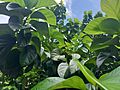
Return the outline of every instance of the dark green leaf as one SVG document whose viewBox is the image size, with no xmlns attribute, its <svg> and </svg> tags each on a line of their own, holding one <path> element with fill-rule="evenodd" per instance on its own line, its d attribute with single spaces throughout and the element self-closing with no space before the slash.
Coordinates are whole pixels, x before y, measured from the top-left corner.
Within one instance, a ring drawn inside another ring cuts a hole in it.
<svg viewBox="0 0 120 90">
<path fill-rule="evenodd" d="M 18 9 L 19 13 L 24 16 L 27 16 L 33 12 L 31 10 L 22 8 L 23 9 Z M 17 12 L 17 11 L 16 10 L 16 12 Z"/>
<path fill-rule="evenodd" d="M 18 46 L 22 47 L 26 46 L 27 42 L 26 44 L 26 40 L 24 34 L 24 30 L 21 30 L 17 35 L 17 42 Z"/>
<path fill-rule="evenodd" d="M 5 2 L 5 3 L 0 3 L 0 14 L 8 15 L 8 16 L 28 16 L 31 13 L 31 10 L 19 7 L 19 5 L 17 4 L 18 6 L 14 7 L 9 6 L 8 4 L 10 3 Z M 8 7 L 6 8 L 6 6 Z M 8 10 L 7 9 L 8 8 Z M 8 6 L 7 6 L 8 5 Z"/>
<path fill-rule="evenodd" d="M 24 66 L 29 65 L 34 62 L 34 61 L 37 57 L 37 55 L 36 50 L 34 46 L 29 45 L 25 47 L 24 47 L 22 52 L 21 53 L 20 58 L 20 62 L 21 66 Z"/>
<path fill-rule="evenodd" d="M 18 4 L 16 3 L 9 3 L 5 2 L 7 3 L 0 3 L 0 7 L 1 5 L 0 10 L 0 14 L 4 14 L 10 16 L 15 16 L 13 15 L 18 16 L 28 16 L 31 12 L 31 10 L 23 8 Z"/>
<path fill-rule="evenodd" d="M 33 0 L 35 1 L 31 0 L 24 0 L 26 7 L 30 9 L 36 6 L 38 2 L 38 0 Z"/>
<path fill-rule="evenodd" d="M 97 39 L 93 42 L 91 46 L 91 50 L 93 51 L 105 48 L 110 46 L 111 45 L 118 45 L 119 43 L 119 37 L 114 37 L 116 38 L 105 40 L 108 38 L 101 38 Z"/>
<path fill-rule="evenodd" d="M 6 7 L 6 8 L 8 11 L 18 9 L 22 7 L 18 4 L 16 3 L 15 3 L 9 3 Z"/>
<path fill-rule="evenodd" d="M 45 22 L 40 22 L 33 20 L 30 22 L 35 29 L 42 35 L 48 36 L 49 32 L 48 28 L 48 24 Z"/>
<path fill-rule="evenodd" d="M 9 52 L 15 44 L 16 42 L 16 41 L 15 37 L 12 36 L 8 34 L 6 35 L 4 35 L 0 36 L 0 57 L 4 57 L 4 56 L 8 54 L 6 53 L 10 53 Z"/>
<path fill-rule="evenodd" d="M 31 39 L 32 34 L 31 33 L 30 31 L 29 33 L 25 33 L 25 38 L 27 43 L 29 43 Z"/>
<path fill-rule="evenodd" d="M 40 53 L 41 47 L 41 42 L 39 38 L 34 36 L 33 38 L 32 36 L 31 43 L 36 47 L 37 53 Z"/>
<path fill-rule="evenodd" d="M 21 67 L 19 63 L 19 56 L 20 52 L 16 49 L 14 49 L 10 51 L 9 54 L 2 60 L 5 60 L 5 63 L 3 65 L 2 71 L 6 74 L 10 76 L 11 77 L 15 77 L 16 78 L 22 71 L 21 72 Z"/>
<path fill-rule="evenodd" d="M 14 31 L 19 30 L 21 27 L 21 22 L 19 17 L 15 16 L 11 16 L 9 20 L 9 23 L 8 24 L 10 28 Z"/>
<path fill-rule="evenodd" d="M 14 33 L 12 29 L 7 25 L 9 24 L 0 24 L 0 35 L 8 34 L 13 35 Z"/>
<path fill-rule="evenodd" d="M 31 15 L 31 18 L 35 18 L 40 19 L 47 20 L 45 16 L 43 15 L 45 14 L 40 13 L 42 12 L 37 11 L 35 12 Z"/>
<path fill-rule="evenodd" d="M 23 47 L 29 44 L 30 43 L 31 35 L 32 37 L 31 33 L 25 33 L 24 35 L 24 30 L 21 30 L 17 35 L 17 42 L 18 46 Z"/>
<path fill-rule="evenodd" d="M 8 3 L 9 2 L 4 2 L 6 3 L 0 3 L 0 14 L 9 15 L 9 17 L 12 13 L 9 12 L 6 8 L 6 7 Z"/>
<path fill-rule="evenodd" d="M 105 32 L 109 34 L 112 34 L 119 33 L 120 31 L 119 32 L 120 24 L 116 19 L 108 18 L 104 20 L 100 23 L 100 25 L 99 26 L 101 31 Z"/>
</svg>

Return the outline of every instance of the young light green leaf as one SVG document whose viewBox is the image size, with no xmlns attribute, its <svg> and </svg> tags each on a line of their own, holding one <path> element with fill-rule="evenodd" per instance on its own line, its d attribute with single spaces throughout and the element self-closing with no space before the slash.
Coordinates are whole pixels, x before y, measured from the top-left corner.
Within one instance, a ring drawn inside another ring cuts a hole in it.
<svg viewBox="0 0 120 90">
<path fill-rule="evenodd" d="M 118 19 L 116 20 L 120 20 L 120 0 L 101 0 L 101 5 L 102 11 L 106 13 L 108 17 Z"/>
<path fill-rule="evenodd" d="M 106 75 L 101 76 L 99 80 L 101 80 L 99 81 L 109 89 L 107 90 L 120 90 L 120 86 L 119 88 L 120 84 L 120 67 L 119 67 L 115 69 L 109 73 L 105 74 Z"/>
<path fill-rule="evenodd" d="M 35 19 L 33 18 L 37 19 L 41 19 L 45 20 L 48 24 L 55 25 L 56 25 L 56 17 L 52 11 L 48 9 L 39 9 L 39 10 L 35 12 L 31 15 L 31 18 Z M 52 17 L 52 18 L 51 19 L 51 17 Z"/>
<path fill-rule="evenodd" d="M 67 88 L 72 88 L 82 90 L 86 90 L 86 87 L 83 81 L 80 77 L 76 76 L 73 76 L 73 77 L 66 79 L 61 78 L 57 77 L 50 77 L 46 79 L 39 83 L 30 90 L 53 90 Z"/>
<path fill-rule="evenodd" d="M 40 9 L 38 12 L 42 13 L 46 18 L 45 20 L 50 24 L 52 25 L 56 25 L 56 17 L 52 11 L 47 9 Z M 51 19 L 51 17 L 52 17 L 52 18 Z"/>
<path fill-rule="evenodd" d="M 99 17 L 101 18 L 97 18 L 93 20 L 88 24 L 84 30 L 85 33 L 90 34 L 96 35 L 97 34 L 104 34 L 106 32 L 101 31 L 100 26 L 99 28 L 99 24 L 106 18 L 102 17 Z"/>
</svg>

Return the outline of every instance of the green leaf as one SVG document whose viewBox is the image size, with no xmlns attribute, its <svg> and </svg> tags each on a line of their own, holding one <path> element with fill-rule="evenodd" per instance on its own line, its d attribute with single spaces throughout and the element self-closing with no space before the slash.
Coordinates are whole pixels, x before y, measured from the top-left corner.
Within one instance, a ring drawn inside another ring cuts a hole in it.
<svg viewBox="0 0 120 90">
<path fill-rule="evenodd" d="M 31 37 L 31 33 L 25 33 L 24 35 L 24 30 L 20 30 L 18 34 L 17 32 L 17 43 L 19 47 L 23 47 L 29 44 Z"/>
<path fill-rule="evenodd" d="M 25 7 L 25 4 L 23 0 L 0 0 L 1 1 L 9 2 L 18 3 L 20 6 Z"/>
<path fill-rule="evenodd" d="M 2 58 L 6 56 L 8 54 L 6 53 L 10 53 L 9 52 L 16 43 L 16 41 L 15 37 L 14 37 L 9 34 L 5 34 L 7 35 L 1 35 L 0 38 L 0 57 L 2 57 Z"/>
<path fill-rule="evenodd" d="M 108 17 L 118 19 L 116 20 L 120 20 L 120 0 L 101 0 L 101 5 L 102 11 L 106 13 Z"/>
<path fill-rule="evenodd" d="M 19 30 L 21 27 L 21 21 L 19 17 L 15 16 L 11 16 L 9 19 L 8 24 L 10 28 L 14 31 Z"/>
<path fill-rule="evenodd" d="M 23 50 L 20 55 L 20 62 L 21 66 L 23 66 L 30 65 L 32 62 L 33 64 L 33 62 L 37 57 L 37 55 L 35 47 L 31 45 L 27 45 L 29 46 L 25 46 L 23 49 Z"/>
<path fill-rule="evenodd" d="M 30 90 L 53 90 L 65 88 L 71 88 L 83 90 L 86 90 L 86 87 L 83 81 L 80 77 L 76 76 L 73 76 L 73 77 L 66 79 L 61 78 L 57 77 L 50 77 L 39 83 L 34 87 Z"/>
<path fill-rule="evenodd" d="M 51 52 L 51 56 L 52 60 L 56 61 L 63 60 L 64 62 L 65 58 L 65 55 L 60 55 L 60 50 L 57 48 L 53 49 L 53 51 Z"/>
<path fill-rule="evenodd" d="M 82 42 L 85 44 L 91 44 L 91 43 L 93 40 L 88 36 L 84 36 Z"/>
<path fill-rule="evenodd" d="M 58 41 L 60 46 L 63 47 L 64 45 L 64 35 L 60 32 L 58 30 L 52 29 L 49 31 L 51 38 L 59 40 Z"/>
<path fill-rule="evenodd" d="M 13 14 L 9 12 L 6 8 L 6 7 L 8 3 L 9 2 L 3 2 L 5 3 L 0 3 L 0 14 L 9 15 Z"/>
<path fill-rule="evenodd" d="M 35 18 L 40 19 L 47 20 L 45 16 L 43 15 L 45 14 L 40 13 L 42 12 L 36 11 L 29 17 L 31 18 Z"/>
<path fill-rule="evenodd" d="M 110 53 L 100 52 L 98 56 L 97 57 L 96 64 L 98 68 L 103 64 L 106 59 L 108 59 L 108 58 L 110 55 Z"/>
<path fill-rule="evenodd" d="M 20 8 L 22 7 L 18 4 L 16 3 L 9 3 L 6 7 L 6 8 L 8 11 L 13 10 Z"/>
<path fill-rule="evenodd" d="M 50 24 L 52 25 L 56 25 L 56 17 L 52 11 L 48 9 L 39 9 L 38 11 L 34 12 L 31 16 L 31 18 L 43 19 L 44 20 Z"/>
<path fill-rule="evenodd" d="M 78 68 L 76 62 L 73 60 L 71 60 L 69 64 L 65 63 L 60 63 L 57 70 L 58 71 L 58 75 L 63 78 L 67 77 L 67 75 L 69 75 L 73 74 L 80 69 Z"/>
<path fill-rule="evenodd" d="M 25 5 L 24 0 L 11 0 L 14 2 L 18 3 L 20 6 L 25 7 Z M 12 1 L 10 0 L 9 0 L 10 2 Z"/>
<path fill-rule="evenodd" d="M 79 68 L 74 60 L 71 60 L 69 64 L 70 73 L 73 74 L 77 71 L 79 70 Z M 77 56 L 76 58 L 78 58 Z"/>
<path fill-rule="evenodd" d="M 84 65 L 83 66 L 81 62 L 78 62 L 80 61 L 75 59 L 76 62 L 81 71 L 88 81 L 94 85 L 96 85 L 97 84 L 105 90 L 109 90 L 102 84 L 101 84 L 91 71 L 86 67 Z"/>
<path fill-rule="evenodd" d="M 69 67 L 70 66 L 66 63 L 60 63 L 57 70 L 58 74 L 61 78 L 64 78 L 67 71 Z"/>
<path fill-rule="evenodd" d="M 52 25 L 56 25 L 56 17 L 52 11 L 47 9 L 40 9 L 39 11 L 40 13 L 41 11 L 42 15 L 43 13 L 46 18 L 48 23 Z"/>
<path fill-rule="evenodd" d="M 104 20 L 100 23 L 100 25 L 99 26 L 101 31 L 105 32 L 109 34 L 115 34 L 120 32 L 119 30 L 120 28 L 120 22 L 119 24 L 118 20 L 112 18 L 108 18 Z"/>
<path fill-rule="evenodd" d="M 109 73 L 106 74 L 100 77 L 102 78 L 98 79 L 101 80 L 99 81 L 109 89 L 107 90 L 120 90 L 120 86 L 119 88 L 120 84 L 120 67 L 119 67 L 115 69 Z"/>
<path fill-rule="evenodd" d="M 28 16 L 31 12 L 31 10 L 20 7 L 18 4 L 13 3 L 3 2 L 4 3 L 0 3 L 0 14 L 2 14 L 10 16 Z M 6 9 L 6 7 L 7 7 L 7 8 Z"/>
<path fill-rule="evenodd" d="M 99 26 L 101 22 L 105 19 L 104 17 L 101 17 L 97 18 L 93 20 L 90 22 L 89 23 L 84 30 L 85 33 L 94 35 L 98 34 L 102 34 L 106 33 L 102 31 Z"/>
<path fill-rule="evenodd" d="M 72 54 L 72 59 L 80 59 L 82 57 L 80 55 L 76 53 L 77 54 Z"/>
<path fill-rule="evenodd" d="M 48 36 L 49 35 L 48 24 L 45 22 L 39 22 L 35 20 L 34 20 L 30 21 L 30 22 L 35 29 L 42 35 Z"/>
<path fill-rule="evenodd" d="M 36 6 L 37 8 L 44 7 L 49 7 L 53 5 L 56 5 L 56 2 L 53 0 L 39 0 L 37 5 Z"/>
<path fill-rule="evenodd" d="M 0 24 L 0 35 L 8 34 L 13 35 L 14 33 L 12 29 L 7 25 L 9 24 Z"/>
<path fill-rule="evenodd" d="M 119 45 L 119 37 L 115 37 L 115 38 L 109 40 L 106 40 L 105 38 L 102 38 L 102 39 L 97 39 L 92 43 L 92 45 L 91 45 L 91 51 L 95 51 L 95 50 L 103 49 L 103 48 L 109 47 L 110 45 Z M 102 39 L 103 39 L 103 40 Z M 99 41 L 100 40 L 100 41 Z M 106 41 L 105 40 L 106 40 Z M 102 42 L 101 42 L 102 41 Z"/>
<path fill-rule="evenodd" d="M 21 9 L 17 9 L 12 12 L 15 12 L 19 14 L 21 14 L 16 16 L 20 16 L 20 15 L 25 17 L 26 16 L 30 15 L 32 12 L 31 10 L 22 8 Z"/>
<path fill-rule="evenodd" d="M 24 0 L 25 6 L 30 9 L 36 6 L 38 2 L 38 0 L 33 0 L 35 1 L 31 0 Z"/>
<path fill-rule="evenodd" d="M 19 63 L 19 56 L 20 52 L 16 49 L 14 49 L 10 51 L 7 56 L 3 59 L 5 62 L 3 65 L 4 67 L 3 66 L 2 71 L 11 77 L 15 77 L 16 79 L 17 75 L 18 77 L 21 72 L 21 67 Z"/>
<path fill-rule="evenodd" d="M 31 41 L 32 45 L 34 45 L 36 49 L 38 54 L 40 53 L 41 47 L 41 43 L 40 39 L 36 36 L 32 37 Z"/>
</svg>

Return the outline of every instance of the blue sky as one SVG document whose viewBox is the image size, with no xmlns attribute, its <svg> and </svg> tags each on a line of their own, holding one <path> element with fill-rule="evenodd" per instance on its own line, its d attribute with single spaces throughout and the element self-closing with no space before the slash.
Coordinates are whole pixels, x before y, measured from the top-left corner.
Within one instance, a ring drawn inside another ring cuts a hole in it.
<svg viewBox="0 0 120 90">
<path fill-rule="evenodd" d="M 94 15 L 97 11 L 100 11 L 100 0 L 65 0 L 66 3 L 65 3 L 69 13 L 69 15 L 68 13 L 69 17 L 75 18 L 79 18 L 81 20 L 83 16 L 84 12 L 85 11 L 92 10 Z M 0 16 L 0 23 L 7 23 L 7 22 L 9 18 L 9 17 L 1 15 Z"/>
<path fill-rule="evenodd" d="M 100 7 L 100 0 L 65 0 L 66 2 L 66 7 L 68 8 L 71 15 L 70 16 L 74 18 L 77 18 L 82 19 L 84 12 L 85 11 L 92 10 L 94 15 L 96 12 L 101 10 Z"/>
</svg>

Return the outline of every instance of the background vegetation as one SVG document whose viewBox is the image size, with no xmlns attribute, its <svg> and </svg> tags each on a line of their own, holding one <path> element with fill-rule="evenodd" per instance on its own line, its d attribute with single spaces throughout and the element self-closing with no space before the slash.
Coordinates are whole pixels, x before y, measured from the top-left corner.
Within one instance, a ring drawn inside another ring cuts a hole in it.
<svg viewBox="0 0 120 90">
<path fill-rule="evenodd" d="M 100 11 L 94 16 L 92 15 L 92 11 L 87 11 L 84 13 L 83 20 L 79 21 L 77 18 L 73 19 L 66 19 L 66 9 L 62 3 L 58 4 L 53 0 L 33 0 L 16 0 L 4 0 L 4 2 L 0 4 L 0 14 L 8 15 L 10 18 L 7 24 L 0 24 L 0 72 L 0 89 L 3 90 L 61 90 L 120 90 L 120 60 L 119 62 L 120 54 L 119 50 L 120 48 L 120 35 L 119 37 L 120 29 L 120 0 L 101 0 L 101 8 L 104 13 L 105 11 L 105 17 Z"/>
</svg>

